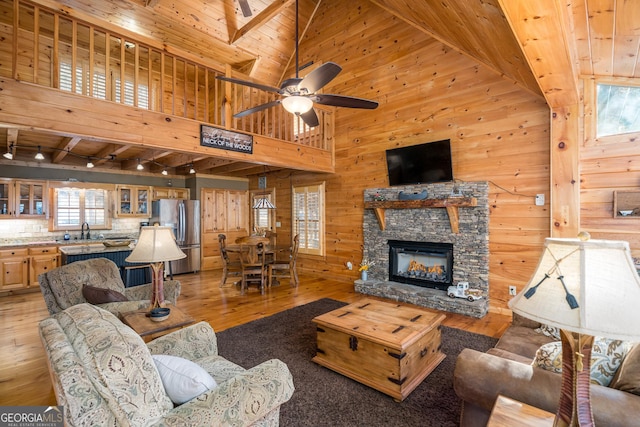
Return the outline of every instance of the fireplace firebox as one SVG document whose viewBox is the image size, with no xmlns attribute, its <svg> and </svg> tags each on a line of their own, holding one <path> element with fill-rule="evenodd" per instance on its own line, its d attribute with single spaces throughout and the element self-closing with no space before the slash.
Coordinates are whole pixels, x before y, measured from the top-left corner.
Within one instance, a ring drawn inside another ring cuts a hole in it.
<svg viewBox="0 0 640 427">
<path fill-rule="evenodd" d="M 445 290 L 452 284 L 453 258 L 453 244 L 447 243 L 424 242 L 389 240 L 389 280 L 423 287 Z"/>
</svg>

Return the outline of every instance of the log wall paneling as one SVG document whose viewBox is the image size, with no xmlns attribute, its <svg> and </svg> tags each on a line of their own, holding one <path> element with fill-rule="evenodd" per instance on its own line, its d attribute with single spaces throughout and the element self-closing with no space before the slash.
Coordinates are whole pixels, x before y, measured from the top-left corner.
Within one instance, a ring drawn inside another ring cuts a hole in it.
<svg viewBox="0 0 640 427">
<path fill-rule="evenodd" d="M 594 78 L 583 79 L 584 87 L 584 136 L 580 151 L 581 180 L 580 185 L 580 229 L 589 232 L 592 238 L 629 241 L 633 257 L 640 257 L 640 218 L 632 217 L 614 217 L 614 192 L 640 191 L 640 153 L 637 148 L 637 132 L 600 138 L 596 138 L 596 84 L 602 79 Z"/>
<path fill-rule="evenodd" d="M 314 41 L 301 43 L 302 63 L 321 60 L 342 63 L 349 58 L 349 72 L 341 74 L 325 88 L 326 92 L 375 99 L 381 103 L 376 110 L 335 109 L 335 174 L 325 175 L 298 173 L 284 177 L 276 175 L 277 221 L 282 222 L 282 228 L 291 227 L 291 214 L 282 198 L 290 198 L 290 186 L 326 181 L 326 257 L 300 255 L 298 266 L 304 272 L 352 281 L 358 277 L 357 268 L 350 271 L 344 266 L 348 260 L 356 266 L 361 262 L 363 238 L 364 189 L 388 186 L 385 156 L 386 149 L 449 138 L 452 142 L 454 178 L 465 181 L 486 180 L 490 182 L 490 311 L 506 311 L 509 285 L 524 286 L 535 267 L 545 238 L 549 236 L 549 205 L 535 207 L 534 200 L 536 193 L 549 194 L 549 177 L 550 111 L 543 99 L 501 78 L 490 70 L 455 52 L 425 35 L 399 30 L 393 20 L 376 20 L 380 10 L 374 5 L 358 6 L 345 2 L 328 2 L 320 5 L 317 16 L 309 29 Z M 343 37 L 337 33 L 348 27 L 347 19 L 357 14 L 361 23 L 376 22 L 373 26 L 363 25 L 357 28 L 357 37 L 368 46 L 385 46 L 377 50 L 365 50 L 357 42 L 331 45 L 330 41 Z M 388 43 L 387 34 L 394 34 L 393 43 Z"/>
</svg>

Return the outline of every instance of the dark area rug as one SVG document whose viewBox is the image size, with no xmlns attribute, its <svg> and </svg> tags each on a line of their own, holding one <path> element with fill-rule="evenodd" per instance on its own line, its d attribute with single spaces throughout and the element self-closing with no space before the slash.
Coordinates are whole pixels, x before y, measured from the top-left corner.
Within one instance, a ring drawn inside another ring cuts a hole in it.
<svg viewBox="0 0 640 427">
<path fill-rule="evenodd" d="M 286 427 L 312 426 L 316 427 L 361 426 L 439 426 L 458 426 L 461 404 L 453 390 L 453 372 L 457 356 L 465 347 L 485 351 L 495 345 L 497 339 L 446 327 L 442 328 L 442 346 L 447 358 L 402 402 L 395 402 L 391 397 L 316 364 L 311 360 L 316 354 L 316 331 L 311 319 L 347 304 L 329 299 L 324 299 L 217 333 L 219 350 L 222 356 L 248 369 L 270 358 L 278 358 L 285 362 L 292 373 L 296 390 L 291 400 L 281 407 L 280 425 Z"/>
</svg>

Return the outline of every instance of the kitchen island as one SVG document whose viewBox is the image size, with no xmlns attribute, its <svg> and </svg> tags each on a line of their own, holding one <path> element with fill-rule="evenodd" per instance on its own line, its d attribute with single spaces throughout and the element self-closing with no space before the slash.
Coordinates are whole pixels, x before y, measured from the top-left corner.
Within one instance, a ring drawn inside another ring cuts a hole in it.
<svg viewBox="0 0 640 427">
<path fill-rule="evenodd" d="M 127 269 L 127 267 L 138 267 L 143 265 L 136 263 L 130 263 L 125 260 L 129 255 L 133 249 L 133 244 L 125 246 L 106 246 L 102 243 L 95 243 L 92 243 L 63 246 L 58 247 L 61 254 L 61 264 L 63 265 L 78 261 L 94 258 L 107 258 L 113 261 L 119 268 L 122 280 L 126 287 L 135 286 L 150 283 L 151 279 L 150 273 L 148 268 L 143 268 Z"/>
</svg>

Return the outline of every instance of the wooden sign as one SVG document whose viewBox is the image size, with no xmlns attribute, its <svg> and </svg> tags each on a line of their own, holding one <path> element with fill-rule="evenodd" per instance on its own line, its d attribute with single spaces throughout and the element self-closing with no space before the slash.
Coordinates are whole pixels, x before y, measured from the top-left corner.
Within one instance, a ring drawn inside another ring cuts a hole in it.
<svg viewBox="0 0 640 427">
<path fill-rule="evenodd" d="M 204 146 L 245 153 L 252 154 L 253 146 L 253 137 L 254 136 L 205 125 L 201 125 L 201 146 Z"/>
</svg>

